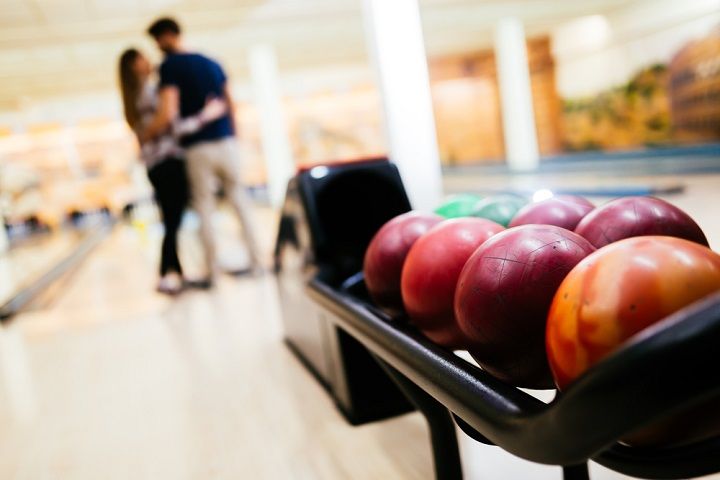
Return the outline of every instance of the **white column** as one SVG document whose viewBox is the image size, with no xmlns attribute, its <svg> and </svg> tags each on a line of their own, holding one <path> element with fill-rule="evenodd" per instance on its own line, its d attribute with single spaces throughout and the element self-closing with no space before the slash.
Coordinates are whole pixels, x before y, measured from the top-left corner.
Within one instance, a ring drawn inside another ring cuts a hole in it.
<svg viewBox="0 0 720 480">
<path fill-rule="evenodd" d="M 398 166 L 411 202 L 415 209 L 428 210 L 436 207 L 442 195 L 441 171 L 437 143 L 425 49 L 417 0 L 364 0 L 364 11 L 366 34 L 370 55 L 375 67 L 383 103 L 391 160 Z"/>
<path fill-rule="evenodd" d="M 288 180 L 296 172 L 291 150 L 278 82 L 277 64 L 274 49 L 268 45 L 256 45 L 250 48 L 249 57 L 249 65 L 253 86 L 255 105 L 257 109 L 260 122 L 261 140 L 267 173 L 267 178 L 270 201 L 276 207 L 280 206 L 283 200 Z"/>
<path fill-rule="evenodd" d="M 500 91 L 506 157 L 510 169 L 517 171 L 527 171 L 536 169 L 539 163 L 539 155 L 532 100 L 532 96 L 524 30 L 521 21 L 516 18 L 504 18 L 498 22 L 495 34 L 495 53 Z"/>
</svg>

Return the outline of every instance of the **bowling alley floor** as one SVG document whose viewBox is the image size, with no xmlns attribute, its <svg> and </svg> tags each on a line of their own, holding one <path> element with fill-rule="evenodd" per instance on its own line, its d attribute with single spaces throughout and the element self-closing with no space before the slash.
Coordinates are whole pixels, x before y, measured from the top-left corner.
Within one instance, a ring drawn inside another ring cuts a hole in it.
<svg viewBox="0 0 720 480">
<path fill-rule="evenodd" d="M 432 479 L 432 466 L 426 426 L 418 413 L 359 427 L 348 426 L 320 386 L 283 344 L 276 289 L 271 273 L 260 277 L 223 278 L 212 292 L 192 291 L 173 299 L 154 293 L 159 232 L 157 227 L 142 223 L 118 225 L 73 275 L 62 283 L 63 291 L 52 301 L 18 316 L 0 329 L 0 478 L 23 480 L 48 479 L 310 479 Z M 683 194 L 667 198 L 688 211 L 703 225 L 714 248 L 720 247 L 720 219 L 715 208 L 720 202 L 720 174 L 677 177 L 604 178 L 610 183 L 682 181 L 687 187 Z M 463 438 L 461 447 L 467 479 L 560 479 L 560 468 L 539 466 L 513 458 L 494 447 L 483 447 Z M 479 190 L 500 187 L 511 181 L 540 188 L 561 184 L 594 184 L 599 180 L 585 176 L 514 178 L 476 175 L 447 179 L 448 190 Z M 260 232 L 269 257 L 276 221 L 271 211 L 259 209 Z M 192 232 L 186 232 L 182 245 L 189 264 L 200 254 Z M 593 465 L 593 479 L 626 478 Z M 234 230 L 222 231 L 230 258 L 242 257 L 229 240 Z"/>
</svg>

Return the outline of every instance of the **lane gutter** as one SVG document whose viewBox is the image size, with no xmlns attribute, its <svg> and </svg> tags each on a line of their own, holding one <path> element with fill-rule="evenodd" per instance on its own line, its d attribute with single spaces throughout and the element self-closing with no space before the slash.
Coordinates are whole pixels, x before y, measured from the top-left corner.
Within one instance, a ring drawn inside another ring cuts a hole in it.
<svg viewBox="0 0 720 480">
<path fill-rule="evenodd" d="M 0 306 L 0 322 L 6 322 L 19 313 L 38 296 L 49 288 L 69 271 L 82 263 L 92 251 L 109 233 L 113 229 L 114 222 L 103 222 L 89 232 L 71 252 L 45 272 L 22 288 L 6 302 Z"/>
</svg>

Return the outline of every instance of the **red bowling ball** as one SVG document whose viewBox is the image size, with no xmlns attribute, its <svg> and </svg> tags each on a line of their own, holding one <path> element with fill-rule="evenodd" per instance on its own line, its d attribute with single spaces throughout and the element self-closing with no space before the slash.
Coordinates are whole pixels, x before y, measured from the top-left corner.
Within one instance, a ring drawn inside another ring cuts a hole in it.
<svg viewBox="0 0 720 480">
<path fill-rule="evenodd" d="M 434 227 L 418 240 L 410 250 L 403 268 L 401 286 L 404 305 L 410 319 L 427 337 L 439 344 L 451 348 L 463 348 L 466 342 L 456 323 L 453 304 L 458 277 L 466 261 L 478 247 L 495 234 L 504 230 L 502 226 L 485 219 L 466 217 L 446 221 Z"/>
<path fill-rule="evenodd" d="M 575 232 L 589 241 L 598 248 L 625 238 L 651 235 L 670 236 L 684 239 L 708 246 L 708 242 L 703 232 L 694 220 L 687 214 L 673 205 L 661 199 L 650 197 L 624 197 L 609 202 L 597 208 L 584 217 L 576 227 Z"/>
<path fill-rule="evenodd" d="M 517 386 L 531 388 L 552 388 L 553 380 L 545 351 L 545 331 L 547 314 L 558 286 L 577 263 L 595 250 L 587 240 L 568 230 L 550 225 L 525 225 L 510 229 L 495 236 L 478 248 L 465 265 L 459 278 L 455 299 L 455 309 L 458 325 L 469 341 L 469 352 L 484 369 L 498 378 Z"/>
<path fill-rule="evenodd" d="M 408 212 L 394 218 L 385 224 L 376 234 L 371 241 L 365 254 L 363 267 L 365 283 L 372 298 L 376 304 L 394 314 L 402 312 L 401 281 L 402 269 L 409 251 L 415 242 L 425 233 L 444 219 L 439 215 L 414 212 Z"/>
<path fill-rule="evenodd" d="M 595 208 L 591 203 L 582 197 L 566 195 L 560 195 L 538 202 L 529 204 L 524 207 L 518 212 L 509 225 L 511 227 L 530 224 L 542 224 L 553 225 L 573 231 L 582 218 Z"/>
</svg>

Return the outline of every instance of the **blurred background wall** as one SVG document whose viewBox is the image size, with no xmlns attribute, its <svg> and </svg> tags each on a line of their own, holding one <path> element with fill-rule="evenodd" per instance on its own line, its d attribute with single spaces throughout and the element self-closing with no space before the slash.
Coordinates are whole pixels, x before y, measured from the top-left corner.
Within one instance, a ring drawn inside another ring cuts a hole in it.
<svg viewBox="0 0 720 480">
<path fill-rule="evenodd" d="M 387 150 L 379 94 L 367 55 L 360 0 L 142 0 L 117 2 L 110 0 L 4 0 L 0 9 L 0 208 L 7 220 L 35 215 L 50 226 L 58 223 L 67 211 L 106 207 L 113 210 L 148 192 L 136 155 L 136 145 L 122 118 L 116 83 L 116 59 L 129 44 L 141 47 L 157 62 L 160 58 L 143 30 L 159 14 L 173 14 L 184 24 L 187 45 L 217 58 L 227 67 L 237 99 L 246 178 L 251 185 L 263 185 L 266 177 L 247 55 L 254 45 L 270 45 L 277 55 L 283 104 L 295 164 L 304 166 L 327 161 L 385 154 Z M 544 157 L 589 150 L 625 150 L 720 142 L 720 11 L 716 0 L 654 1 L 623 0 L 480 2 L 468 0 L 424 0 L 420 1 L 441 161 L 448 166 L 504 162 L 503 131 L 492 37 L 497 20 L 511 14 L 520 17 L 525 25 L 534 109 L 540 153 Z"/>
</svg>

